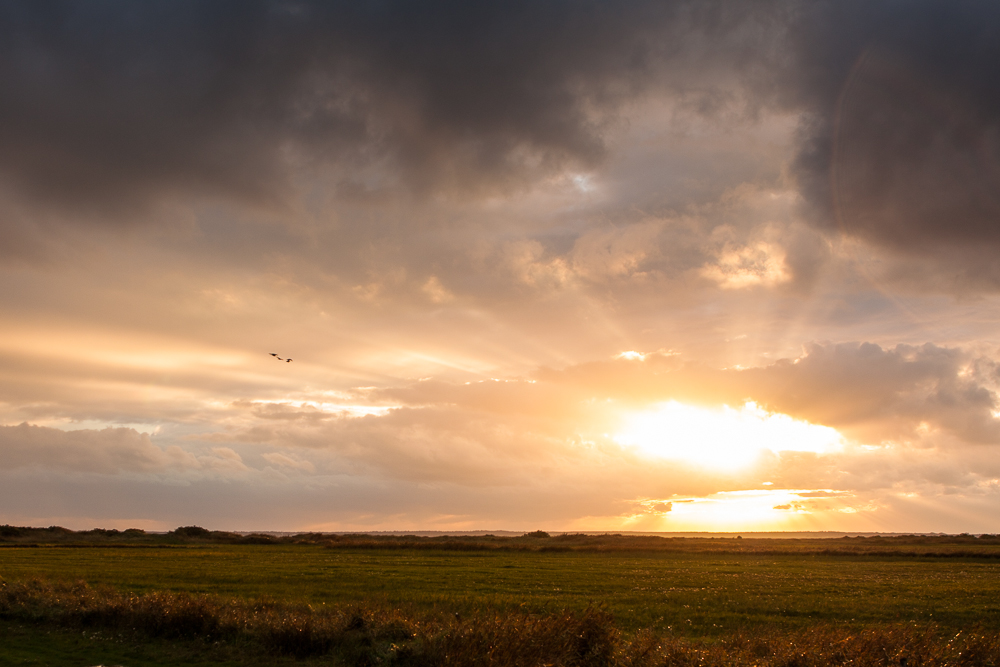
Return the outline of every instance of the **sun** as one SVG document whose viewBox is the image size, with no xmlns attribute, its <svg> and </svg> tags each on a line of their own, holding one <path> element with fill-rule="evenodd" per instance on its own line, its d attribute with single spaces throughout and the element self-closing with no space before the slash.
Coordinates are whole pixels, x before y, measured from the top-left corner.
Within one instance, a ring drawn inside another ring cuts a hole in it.
<svg viewBox="0 0 1000 667">
<path fill-rule="evenodd" d="M 826 453 L 839 450 L 843 444 L 843 438 L 835 429 L 792 418 L 788 415 L 765 411 L 752 401 L 737 409 L 725 406 L 715 409 L 692 406 L 673 401 L 657 405 L 655 409 L 630 415 L 625 420 L 624 426 L 613 438 L 619 444 L 635 448 L 652 457 L 682 461 L 702 467 L 730 471 L 747 467 L 754 462 L 763 450 Z"/>
</svg>

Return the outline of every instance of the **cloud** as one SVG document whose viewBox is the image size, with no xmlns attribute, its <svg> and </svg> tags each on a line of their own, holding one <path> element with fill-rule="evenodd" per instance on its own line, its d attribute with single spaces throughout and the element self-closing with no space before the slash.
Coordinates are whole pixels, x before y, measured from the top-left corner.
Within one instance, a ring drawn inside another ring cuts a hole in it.
<svg viewBox="0 0 1000 667">
<path fill-rule="evenodd" d="M 452 301 L 454 278 L 428 264 L 441 264 L 441 253 L 402 241 L 394 251 L 384 237 L 406 235 L 405 226 L 358 212 L 407 192 L 427 205 L 437 195 L 480 203 L 565 181 L 601 194 L 589 215 L 600 213 L 570 235 L 571 258 L 530 238 L 511 241 L 509 261 L 528 284 L 558 283 L 568 268 L 591 282 L 655 271 L 662 278 L 696 257 L 683 251 L 700 243 L 666 235 L 656 244 L 654 227 L 620 212 L 635 205 L 658 221 L 741 184 L 781 181 L 781 162 L 794 155 L 794 182 L 808 203 L 807 219 L 823 230 L 837 230 L 894 254 L 932 262 L 934 277 L 921 288 L 993 289 L 1000 279 L 991 261 L 1000 201 L 1000 99 L 995 86 L 1000 11 L 986 2 L 797 0 L 553 3 L 438 2 L 421 5 L 258 1 L 193 3 L 3 5 L 0 40 L 0 190 L 8 256 L 42 257 L 55 221 L 80 220 L 199 228 L 207 201 L 226 200 L 285 220 L 315 217 L 345 250 L 337 258 L 338 272 L 364 273 L 356 264 L 382 254 L 387 264 L 415 264 L 425 296 L 437 304 Z M 735 244 L 704 269 L 709 278 L 726 287 L 810 279 L 821 250 L 799 233 L 785 242 Z M 904 263 L 896 278 L 912 283 L 921 277 Z M 766 137 L 790 135 L 798 123 L 797 146 Z M 358 283 L 359 289 L 384 287 L 382 277 Z M 266 247 L 249 240 L 240 255 Z M 378 252 L 354 253 L 377 239 Z M 718 143 L 741 147 L 715 156 Z M 252 225 L 245 209 L 234 227 Z M 411 216 L 417 226 L 428 213 L 422 208 Z"/>
<path fill-rule="evenodd" d="M 129 428 L 81 429 L 69 431 L 24 423 L 14 426 L 0 426 L 0 470 L 35 469 L 96 473 L 111 475 L 127 473 L 150 474 L 170 471 L 181 472 L 194 470 L 211 471 L 228 474 L 247 470 L 240 455 L 230 447 L 214 447 L 210 453 L 196 455 L 174 444 L 163 448 L 154 445 L 149 435 Z"/>
<path fill-rule="evenodd" d="M 176 446 L 158 447 L 134 429 L 66 431 L 23 424 L 0 429 L 0 466 L 6 470 L 47 470 L 154 476 L 167 471 L 180 480 L 251 478 L 283 489 L 292 473 L 313 488 L 334 488 L 344 479 L 366 480 L 369 485 L 421 485 L 433 487 L 454 500 L 470 489 L 488 495 L 505 488 L 537 498 L 558 487 L 572 505 L 587 495 L 586 508 L 573 515 L 568 506 L 557 512 L 565 519 L 593 515 L 638 522 L 642 529 L 659 530 L 696 518 L 674 516 L 683 501 L 758 488 L 765 479 L 777 489 L 799 489 L 786 498 L 762 502 L 777 513 L 823 515 L 830 512 L 870 514 L 874 507 L 890 507 L 906 494 L 990 495 L 989 481 L 1000 474 L 992 453 L 997 439 L 994 384 L 998 376 L 995 363 L 964 350 L 927 345 L 886 348 L 870 344 L 815 344 L 797 358 L 745 370 L 714 370 L 662 353 L 624 355 L 610 361 L 539 371 L 531 378 L 465 383 L 430 380 L 377 389 L 365 388 L 341 400 L 400 406 L 361 416 L 315 402 L 300 406 L 240 401 L 229 404 L 227 429 L 184 440 L 186 448 L 197 448 L 197 439 L 215 443 L 211 450 L 199 455 Z M 670 400 L 709 405 L 740 405 L 751 398 L 772 410 L 840 429 L 851 438 L 846 447 L 825 453 L 764 451 L 740 469 L 728 470 L 657 456 L 617 443 L 614 438 L 629 416 Z"/>
<path fill-rule="evenodd" d="M 263 459 L 272 464 L 283 468 L 287 468 L 304 472 L 313 472 L 316 468 L 311 462 L 294 458 L 280 452 L 270 452 L 260 455 Z"/>
<path fill-rule="evenodd" d="M 997 363 L 964 350 L 927 344 L 920 346 L 900 345 L 887 349 L 873 343 L 813 344 L 807 345 L 802 356 L 748 369 L 712 369 L 696 364 L 683 365 L 676 356 L 646 355 L 644 359 L 627 359 L 578 365 L 560 370 L 541 370 L 538 377 L 582 396 L 606 397 L 640 406 L 664 400 L 738 406 L 751 399 L 767 409 L 835 428 L 871 445 L 886 440 L 922 441 L 951 436 L 962 442 L 990 444 L 1000 441 L 1000 421 L 993 415 L 997 408 Z"/>
<path fill-rule="evenodd" d="M 985 254 L 992 254 L 1000 240 L 996 221 L 1000 213 L 1000 41 L 1000 8 L 990 2 L 921 0 L 907 3 L 884 0 L 873 2 L 804 2 L 794 32 L 794 75 L 786 89 L 808 115 L 796 164 L 799 182 L 812 207 L 812 219 L 892 251 L 925 258 L 939 257 L 948 267 L 968 270 L 969 256 L 976 265 L 969 274 L 988 272 L 995 285 L 996 277 Z M 949 248 L 962 248 L 962 252 L 940 252 Z"/>
<path fill-rule="evenodd" d="M 863 344 L 810 345 L 799 360 L 778 362 L 768 368 L 748 370 L 742 386 L 775 410 L 797 415 L 853 433 L 864 440 L 877 443 L 881 439 L 919 441 L 923 425 L 931 424 L 965 442 L 996 443 L 1000 437 L 1000 422 L 992 415 L 997 405 L 995 363 L 988 358 L 979 358 L 964 351 L 927 344 L 922 346 L 898 345 L 890 350 L 867 342 Z"/>
<path fill-rule="evenodd" d="M 68 431 L 22 423 L 16 426 L 0 426 L 0 468 L 7 470 L 29 467 L 50 468 L 75 471 L 111 474 L 126 472 L 148 473 L 197 465 L 195 458 L 174 446 L 165 450 L 154 445 L 147 434 L 128 428 L 87 429 Z"/>
<path fill-rule="evenodd" d="M 655 255 L 659 254 L 659 239 L 664 223 L 660 221 L 651 221 L 644 223 L 634 224 L 624 228 L 602 229 L 591 230 L 583 234 L 576 240 L 572 253 L 574 270 L 578 275 L 591 280 L 600 280 L 620 278 L 640 278 L 644 276 L 643 269 L 648 267 Z"/>
<path fill-rule="evenodd" d="M 556 517 L 639 517 L 650 530 L 681 519 L 691 499 L 760 488 L 845 490 L 850 509 L 899 507 L 905 494 L 990 498 L 999 409 L 994 295 L 954 301 L 939 294 L 995 290 L 1000 278 L 992 220 L 996 183 L 996 9 L 987 3 L 878 0 L 722 0 L 335 2 L 0 2 L 0 271 L 9 288 L 0 295 L 0 423 L 6 423 L 0 460 L 8 479 L 100 472 L 117 483 L 221 483 L 208 495 L 225 501 L 225 484 L 248 483 L 232 516 L 268 505 L 271 490 L 301 486 L 336 497 L 315 514 L 357 497 L 335 520 L 386 525 L 408 512 L 426 522 L 476 523 L 475 517 Z M 630 419 L 669 400 L 724 414 L 754 400 L 759 408 L 838 429 L 845 445 L 819 454 L 757 447 L 740 470 L 710 470 L 617 440 Z M 824 496 L 762 497 L 761 511 L 796 502 L 817 513 L 836 504 Z M 304 492 L 282 510 L 287 518 L 319 496 Z"/>
<path fill-rule="evenodd" d="M 274 465 L 306 470 L 307 459 L 318 474 L 363 474 L 404 480 L 482 486 L 531 486 L 556 477 L 571 485 L 585 485 L 602 476 L 608 494 L 698 494 L 745 488 L 769 479 L 785 488 L 822 489 L 814 493 L 803 490 L 794 500 L 831 498 L 838 494 L 824 489 L 866 490 L 891 489 L 908 481 L 971 489 L 998 468 L 984 463 L 1000 438 L 1000 419 L 996 418 L 998 369 L 996 362 L 964 350 L 930 345 L 889 347 L 857 344 L 810 344 L 800 357 L 749 369 L 712 369 L 663 353 L 621 355 L 610 361 L 539 370 L 531 378 L 464 383 L 430 380 L 363 391 L 364 401 L 397 407 L 364 416 L 310 409 L 308 418 L 276 418 L 268 411 L 253 409 L 227 432 L 205 437 L 239 446 L 265 445 L 279 449 L 262 457 Z M 844 445 L 820 452 L 779 450 L 779 445 L 748 453 L 746 465 L 724 469 L 638 450 L 619 441 L 632 416 L 656 410 L 667 400 L 696 405 L 741 407 L 750 400 L 773 412 L 836 429 L 847 438 Z M 670 509 L 649 504 L 646 511 L 663 513 Z"/>
<path fill-rule="evenodd" d="M 293 190 L 298 170 L 331 168 L 341 196 L 354 200 L 399 184 L 413 191 L 508 189 L 564 168 L 588 169 L 607 155 L 607 133 L 622 106 L 658 82 L 666 62 L 692 64 L 692 52 L 707 51 L 716 60 L 734 56 L 748 24 L 767 11 L 767 3 L 665 3 L 638 1 L 625 3 L 439 2 L 422 5 L 289 2 L 179 2 L 3 5 L 1 90 L 0 170 L 8 190 L 38 205 L 44 201 L 75 214 L 131 219 L 151 202 L 179 193 L 230 198 L 276 206 Z M 693 73 L 672 85 L 693 87 Z"/>
<path fill-rule="evenodd" d="M 637 510 L 642 513 L 649 514 L 665 514 L 673 510 L 673 503 L 660 500 L 643 500 L 638 502 Z"/>
<path fill-rule="evenodd" d="M 431 482 L 446 481 L 463 484 L 509 484 L 535 477 L 539 468 L 557 469 L 575 456 L 567 441 L 536 424 L 534 428 L 516 415 L 484 414 L 443 405 L 435 405 L 417 409 L 396 409 L 385 414 L 341 418 L 312 425 L 305 423 L 279 427 L 262 424 L 231 434 L 230 442 L 265 443 L 283 448 L 283 453 L 264 454 L 263 458 L 273 464 L 302 468 L 303 460 L 287 458 L 292 450 L 313 457 L 315 464 L 328 471 L 352 470 L 358 473 L 387 475 L 393 478 Z"/>
<path fill-rule="evenodd" d="M 704 266 L 701 274 L 716 282 L 724 289 L 741 289 L 760 285 L 767 286 L 788 281 L 790 277 L 785 266 L 784 251 L 765 242 L 758 242 L 752 245 L 725 248 L 716 259 L 716 263 Z"/>
<path fill-rule="evenodd" d="M 526 377 L 465 383 L 434 379 L 345 392 L 334 404 L 322 394 L 292 402 L 238 401 L 187 415 L 200 426 L 173 429 L 163 442 L 183 444 L 157 448 L 148 437 L 130 429 L 65 431 L 35 426 L 5 427 L 4 465 L 10 468 L 33 466 L 104 472 L 209 471 L 225 474 L 248 472 L 244 454 L 271 447 L 257 456 L 273 466 L 313 474 L 355 473 L 401 479 L 484 485 L 530 484 L 557 474 L 568 479 L 588 479 L 599 470 L 619 470 L 623 479 L 653 479 L 641 455 L 616 441 L 630 416 L 671 401 L 711 407 L 725 404 L 738 409 L 750 400 L 767 410 L 836 429 L 855 445 L 837 457 L 785 452 L 757 461 L 762 479 L 774 478 L 787 487 L 807 488 L 809 479 L 825 488 L 850 488 L 837 471 L 854 470 L 856 486 L 895 484 L 896 476 L 872 483 L 861 460 L 884 459 L 918 478 L 960 479 L 971 474 L 959 461 L 946 476 L 940 462 L 917 465 L 898 458 L 902 451 L 954 452 L 961 462 L 977 456 L 969 448 L 989 448 L 1000 440 L 997 388 L 999 372 L 995 361 L 967 350 L 930 345 L 883 348 L 872 343 L 809 344 L 800 356 L 746 369 L 712 369 L 671 352 L 621 355 L 615 359 L 539 370 Z M 732 474 L 710 471 L 696 473 L 687 464 L 657 473 L 686 492 L 703 494 Z M 216 450 L 198 455 L 186 450 L 200 440 L 215 443 Z"/>
</svg>

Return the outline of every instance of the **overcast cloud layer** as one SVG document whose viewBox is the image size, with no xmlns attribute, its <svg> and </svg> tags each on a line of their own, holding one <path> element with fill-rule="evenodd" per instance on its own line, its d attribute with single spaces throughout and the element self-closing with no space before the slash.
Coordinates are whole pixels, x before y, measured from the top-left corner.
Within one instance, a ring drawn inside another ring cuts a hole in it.
<svg viewBox="0 0 1000 667">
<path fill-rule="evenodd" d="M 992 2 L 922 0 L 566 2 L 0 2 L 0 499 L 0 522 L 159 528 L 192 523 L 227 529 L 849 530 L 997 532 L 1000 491 L 1000 339 L 1000 9 Z"/>
</svg>

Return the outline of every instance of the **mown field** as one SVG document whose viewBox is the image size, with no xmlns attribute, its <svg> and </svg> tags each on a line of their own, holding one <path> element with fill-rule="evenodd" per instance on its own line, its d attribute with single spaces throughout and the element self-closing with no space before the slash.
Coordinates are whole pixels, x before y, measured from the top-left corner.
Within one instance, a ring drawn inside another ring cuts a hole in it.
<svg viewBox="0 0 1000 667">
<path fill-rule="evenodd" d="M 897 655 L 922 637 L 923 655 L 910 655 L 910 664 L 996 665 L 1000 654 L 1000 547 L 994 544 L 863 542 L 833 549 L 832 541 L 708 540 L 675 541 L 658 549 L 610 549 L 594 540 L 592 550 L 449 548 L 427 543 L 376 545 L 370 543 L 262 544 L 200 543 L 156 544 L 5 544 L 0 549 L 0 576 L 10 599 L 21 597 L 0 614 L 1 630 L 11 638 L 0 650 L 0 664 L 80 664 L 81 651 L 115 664 L 195 664 L 211 652 L 211 664 L 274 664 L 286 660 L 340 660 L 341 664 L 463 664 L 430 650 L 439 643 L 484 632 L 493 638 L 539 631 L 540 642 L 577 641 L 548 637 L 553 628 L 575 628 L 571 636 L 586 635 L 589 622 L 611 647 L 588 663 L 570 648 L 568 656 L 470 664 L 666 664 L 664 642 L 687 647 L 668 664 L 712 663 L 697 651 L 765 637 L 776 646 L 815 643 L 821 634 L 829 646 L 859 641 L 865 632 L 896 633 Z M 151 622 L 150 599 L 175 616 L 196 613 L 224 619 L 174 632 L 128 627 Z M 294 617 L 323 641 L 299 651 L 259 623 L 262 608 L 272 623 Z M 862 657 L 838 658 L 830 647 L 785 667 L 827 664 L 861 665 Z M 982 637 L 997 652 L 961 657 L 956 637 Z M 638 641 L 655 642 L 649 663 L 635 661 Z M 753 662 L 774 664 L 777 648 L 756 649 Z M 76 662 L 61 662 L 57 654 L 26 663 L 34 655 L 66 649 Z M 368 643 L 368 652 L 342 654 L 335 646 Z M 883 646 L 875 664 L 888 665 L 899 657 Z M 935 650 L 957 655 L 932 661 Z M 517 623 L 534 623 L 535 630 L 516 630 Z M 740 652 L 731 646 L 723 655 L 732 660 Z"/>
</svg>

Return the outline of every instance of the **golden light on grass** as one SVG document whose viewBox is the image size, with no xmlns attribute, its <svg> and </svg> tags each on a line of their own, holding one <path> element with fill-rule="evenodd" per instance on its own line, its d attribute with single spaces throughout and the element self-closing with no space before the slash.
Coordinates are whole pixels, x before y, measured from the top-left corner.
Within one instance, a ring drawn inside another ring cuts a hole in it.
<svg viewBox="0 0 1000 667">
<path fill-rule="evenodd" d="M 634 447 L 649 456 L 680 461 L 717 470 L 734 471 L 750 465 L 763 450 L 825 453 L 838 450 L 842 444 L 842 437 L 835 429 L 795 419 L 785 414 L 767 412 L 752 401 L 737 409 L 725 406 L 715 409 L 700 407 L 670 401 L 661 404 L 654 409 L 627 416 L 623 428 L 613 437 L 619 444 Z"/>
</svg>

